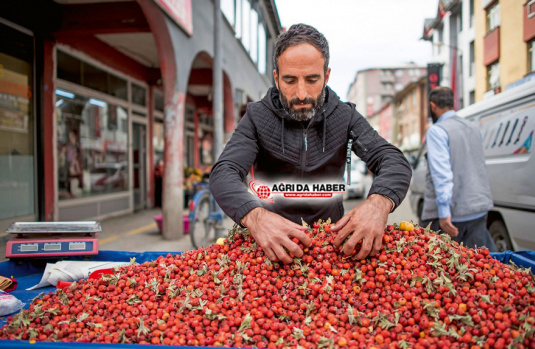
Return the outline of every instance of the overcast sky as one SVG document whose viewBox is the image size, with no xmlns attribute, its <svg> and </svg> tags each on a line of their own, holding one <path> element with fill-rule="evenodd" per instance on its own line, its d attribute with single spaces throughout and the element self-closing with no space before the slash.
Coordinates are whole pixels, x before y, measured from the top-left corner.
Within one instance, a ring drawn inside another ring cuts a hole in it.
<svg viewBox="0 0 535 349">
<path fill-rule="evenodd" d="M 431 44 L 421 40 L 425 18 L 435 18 L 439 0 L 275 0 L 282 26 L 288 28 L 293 24 L 304 23 L 312 25 L 325 35 L 329 43 L 331 72 L 329 86 L 345 101 L 350 84 L 359 70 L 375 67 L 403 65 L 411 61 L 424 65 L 431 59 Z"/>
</svg>

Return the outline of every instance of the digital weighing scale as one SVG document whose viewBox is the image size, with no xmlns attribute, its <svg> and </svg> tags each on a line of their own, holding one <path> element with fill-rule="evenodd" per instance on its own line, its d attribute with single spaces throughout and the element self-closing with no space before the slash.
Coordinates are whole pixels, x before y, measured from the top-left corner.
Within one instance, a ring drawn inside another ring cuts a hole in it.
<svg viewBox="0 0 535 349">
<path fill-rule="evenodd" d="M 79 255 L 94 255 L 98 254 L 98 234 L 101 230 L 100 223 L 95 221 L 81 221 L 77 222 L 15 222 L 5 231 L 13 235 L 7 243 L 6 252 L 6 258 L 35 257 L 49 257 Z"/>
</svg>

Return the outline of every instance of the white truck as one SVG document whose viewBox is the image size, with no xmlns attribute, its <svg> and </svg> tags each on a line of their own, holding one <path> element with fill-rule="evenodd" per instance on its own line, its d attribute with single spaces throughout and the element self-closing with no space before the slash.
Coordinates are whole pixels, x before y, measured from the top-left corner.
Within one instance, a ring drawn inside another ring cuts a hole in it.
<svg viewBox="0 0 535 349">
<path fill-rule="evenodd" d="M 499 251 L 510 250 L 535 250 L 535 159 L 533 153 L 533 141 L 535 126 L 535 80 L 515 87 L 458 111 L 458 115 L 479 124 L 482 133 L 486 162 L 494 204 L 494 208 L 489 212 L 487 225 Z M 413 211 L 420 218 L 423 204 L 425 181 L 425 173 L 427 168 L 425 142 L 413 164 L 413 174 L 409 197 Z"/>
</svg>

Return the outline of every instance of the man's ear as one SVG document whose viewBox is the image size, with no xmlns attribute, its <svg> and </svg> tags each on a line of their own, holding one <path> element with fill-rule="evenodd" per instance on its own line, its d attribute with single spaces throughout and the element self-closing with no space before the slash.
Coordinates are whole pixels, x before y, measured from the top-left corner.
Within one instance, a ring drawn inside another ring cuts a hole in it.
<svg viewBox="0 0 535 349">
<path fill-rule="evenodd" d="M 430 109 L 433 110 L 433 108 L 436 108 L 436 104 L 433 102 L 429 102 L 430 104 Z"/>
<path fill-rule="evenodd" d="M 278 89 L 279 89 L 278 82 L 278 75 L 276 69 L 275 70 L 274 68 L 273 73 L 275 84 L 277 88 Z"/>
<path fill-rule="evenodd" d="M 325 85 L 329 84 L 328 83 L 328 81 L 330 76 L 331 68 L 328 68 L 325 74 Z"/>
</svg>

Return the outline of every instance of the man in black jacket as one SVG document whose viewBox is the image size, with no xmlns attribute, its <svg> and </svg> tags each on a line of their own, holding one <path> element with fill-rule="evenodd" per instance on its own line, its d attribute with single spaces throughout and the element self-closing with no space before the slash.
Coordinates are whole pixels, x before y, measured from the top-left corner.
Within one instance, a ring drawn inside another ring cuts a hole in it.
<svg viewBox="0 0 535 349">
<path fill-rule="evenodd" d="M 277 38 L 274 55 L 274 78 L 276 86 L 270 89 L 261 101 L 247 104 L 247 111 L 211 172 L 209 188 L 223 211 L 237 223 L 248 228 L 268 257 L 274 261 L 293 262 L 288 252 L 298 257 L 304 253 L 292 240 L 295 236 L 307 247 L 311 243 L 301 224 L 301 219 L 309 223 L 317 220 L 330 218 L 337 223 L 332 230 L 338 233 L 334 244 L 338 246 L 345 242 L 344 253 L 351 254 L 358 242 L 362 240 L 361 250 L 356 255 L 357 260 L 374 255 L 381 249 L 383 232 L 390 212 L 402 202 L 408 189 L 411 176 L 410 166 L 400 150 L 379 136 L 356 110 L 354 105 L 341 102 L 338 96 L 327 86 L 330 72 L 328 43 L 324 36 L 311 26 L 298 23 Z M 344 215 L 342 196 L 338 195 L 331 199 L 290 199 L 278 197 L 274 203 L 264 202 L 249 192 L 243 182 L 253 164 L 255 179 L 270 185 L 281 183 L 341 183 L 349 147 L 364 161 L 376 177 L 365 201 Z"/>
</svg>

